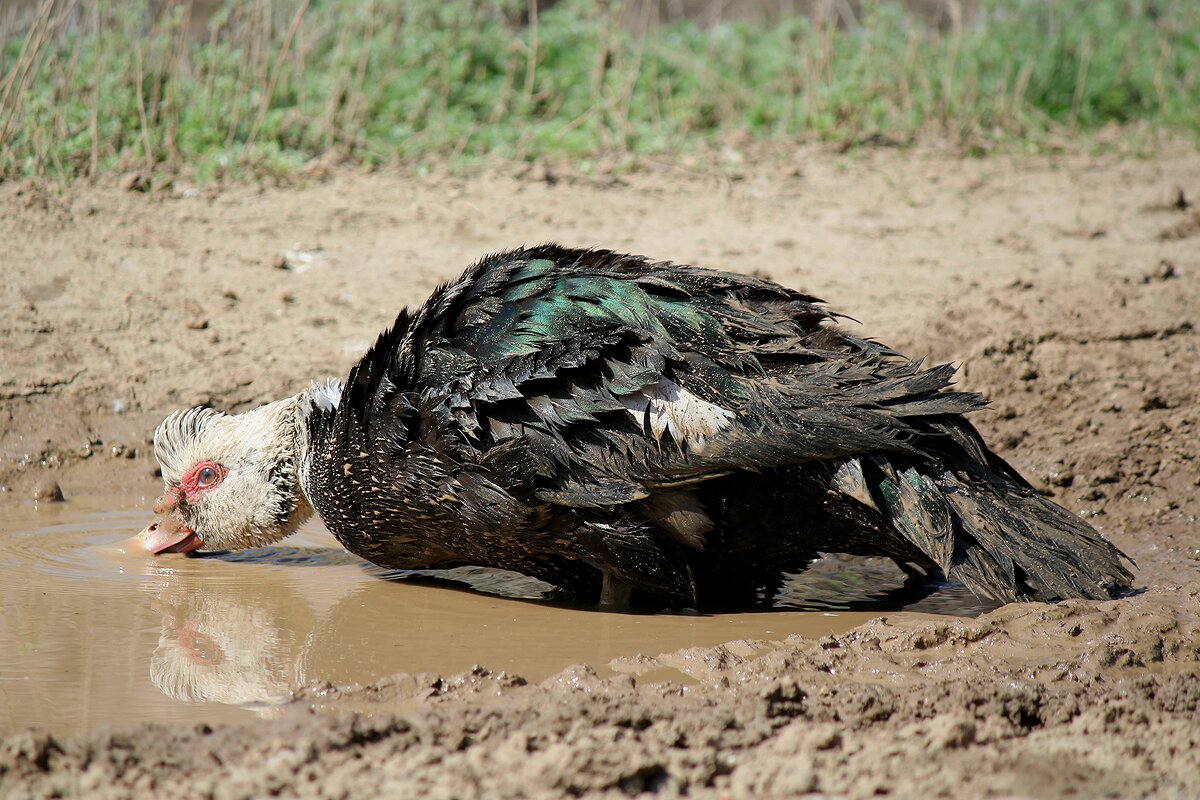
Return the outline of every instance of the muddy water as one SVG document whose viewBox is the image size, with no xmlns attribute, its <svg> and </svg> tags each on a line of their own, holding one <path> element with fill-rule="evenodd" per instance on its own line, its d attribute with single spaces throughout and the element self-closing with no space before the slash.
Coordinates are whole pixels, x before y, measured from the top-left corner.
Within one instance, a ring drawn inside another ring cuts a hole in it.
<svg viewBox="0 0 1200 800">
<path fill-rule="evenodd" d="M 448 581 L 386 573 L 344 552 L 327 532 L 315 525 L 278 547 L 198 558 L 170 555 L 153 558 L 131 546 L 127 538 L 146 522 L 149 497 L 100 497 L 40 506 L 9 501 L 0 510 L 0 732 L 34 724 L 65 733 L 140 721 L 227 721 L 275 714 L 294 688 L 315 682 L 362 683 L 397 672 L 459 673 L 477 664 L 539 680 L 571 664 L 585 663 L 603 672 L 611 660 L 739 639 L 780 639 L 792 634 L 813 637 L 849 629 L 878 612 L 855 610 L 825 610 L 862 594 L 862 576 L 834 566 L 815 570 L 780 596 L 779 610 L 705 616 L 610 614 L 539 601 L 546 585 L 523 577 L 481 570 L 457 570 Z M 977 611 L 959 595 L 941 593 L 928 610 Z M 895 610 L 898 603 L 875 597 Z M 786 610 L 798 605 L 819 610 Z"/>
</svg>

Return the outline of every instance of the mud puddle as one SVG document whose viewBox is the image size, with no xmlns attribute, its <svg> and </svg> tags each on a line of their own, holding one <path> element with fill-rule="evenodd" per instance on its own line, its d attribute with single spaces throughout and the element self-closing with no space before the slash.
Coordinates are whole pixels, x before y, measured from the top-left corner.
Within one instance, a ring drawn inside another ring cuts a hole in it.
<svg viewBox="0 0 1200 800">
<path fill-rule="evenodd" d="M 982 610 L 963 591 L 944 590 L 907 607 L 895 576 L 871 566 L 829 559 L 784 588 L 774 609 L 704 616 L 611 614 L 541 601 L 546 585 L 521 576 L 478 569 L 457 570 L 437 577 L 388 573 L 347 554 L 321 526 L 312 526 L 279 546 L 196 558 L 173 555 L 151 558 L 127 541 L 146 521 L 149 497 L 76 497 L 64 505 L 9 504 L 0 515 L 0 733 L 35 724 L 57 733 L 79 733 L 102 725 L 154 721 L 218 722 L 277 715 L 294 688 L 326 681 L 335 685 L 366 683 L 397 672 L 458 673 L 478 664 L 538 681 L 572 664 L 586 664 L 602 672 L 630 671 L 630 658 L 737 640 L 816 637 L 848 630 L 889 609 L 968 614 Z"/>
</svg>

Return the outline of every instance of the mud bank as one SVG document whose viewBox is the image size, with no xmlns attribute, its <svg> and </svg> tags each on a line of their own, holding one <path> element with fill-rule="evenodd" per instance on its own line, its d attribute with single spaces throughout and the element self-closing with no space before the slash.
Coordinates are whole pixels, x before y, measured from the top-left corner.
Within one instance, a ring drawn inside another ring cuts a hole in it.
<svg viewBox="0 0 1200 800">
<path fill-rule="evenodd" d="M 752 641 L 617 659 L 607 679 L 576 666 L 535 684 L 481 667 L 458 675 L 408 674 L 381 662 L 377 681 L 351 686 L 295 682 L 295 701 L 250 724 L 107 725 L 79 737 L 0 726 L 0 796 L 341 796 L 389 792 L 436 797 L 604 795 L 773 796 L 1195 796 L 1200 793 L 1200 617 L 1200 318 L 1200 155 L 1182 146 L 1139 161 L 1113 155 L 959 160 L 940 151 L 871 152 L 848 158 L 817 150 L 745 153 L 737 174 L 662 164 L 614 177 L 507 168 L 469 178 L 337 173 L 307 188 L 198 190 L 181 182 L 144 195 L 108 183 L 53 192 L 27 185 L 0 184 L 0 337 L 0 513 L 28 513 L 38 484 L 56 480 L 67 496 L 157 493 L 146 439 L 160 416 L 181 405 L 205 403 L 236 411 L 296 390 L 315 377 L 342 374 L 397 311 L 487 252 L 544 240 L 603 246 L 735 270 L 758 271 L 819 296 L 863 323 L 863 331 L 908 352 L 961 363 L 960 385 L 990 395 L 994 408 L 975 417 L 986 438 L 1038 487 L 1092 522 L 1137 561 L 1140 595 L 1111 603 L 1005 607 L 973 620 L 882 618 L 825 638 Z M 13 680 L 0 685 L 0 710 L 21 690 Z M 7 613 L 6 640 L 20 639 L 19 614 Z"/>
<path fill-rule="evenodd" d="M 641 668 L 677 668 L 700 680 L 696 684 L 641 683 L 634 677 L 601 679 L 584 667 L 569 668 L 538 685 L 481 669 L 455 676 L 399 675 L 362 688 L 309 687 L 296 698 L 314 707 L 275 721 L 239 726 L 147 726 L 60 741 L 33 730 L 11 735 L 0 746 L 0 788 L 6 795 L 115 797 L 390 796 L 459 797 L 665 796 L 756 798 L 818 793 L 826 796 L 1189 797 L 1200 793 L 1200 617 L 1200 587 L 1103 604 L 1009 607 L 968 622 L 897 624 L 883 617 L 847 634 L 809 642 L 737 642 L 638 661 Z M 342 705 L 360 712 L 329 714 Z"/>
</svg>

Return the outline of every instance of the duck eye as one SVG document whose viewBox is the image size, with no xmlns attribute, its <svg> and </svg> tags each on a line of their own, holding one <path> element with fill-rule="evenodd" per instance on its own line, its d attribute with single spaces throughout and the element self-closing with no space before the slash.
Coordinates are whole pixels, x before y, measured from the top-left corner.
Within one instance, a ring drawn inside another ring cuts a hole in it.
<svg viewBox="0 0 1200 800">
<path fill-rule="evenodd" d="M 217 470 L 210 466 L 206 466 L 200 470 L 197 474 L 196 484 L 198 488 L 208 488 L 216 483 L 218 475 Z"/>
</svg>

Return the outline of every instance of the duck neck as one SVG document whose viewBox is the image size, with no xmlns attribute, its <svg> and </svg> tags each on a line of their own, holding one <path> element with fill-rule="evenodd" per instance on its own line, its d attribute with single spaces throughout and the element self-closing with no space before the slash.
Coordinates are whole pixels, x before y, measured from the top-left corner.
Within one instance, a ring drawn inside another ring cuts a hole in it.
<svg viewBox="0 0 1200 800">
<path fill-rule="evenodd" d="M 326 437 L 337 410 L 341 395 L 342 385 L 340 381 L 328 380 L 316 383 L 307 391 L 297 396 L 297 409 L 295 425 L 295 449 L 298 479 L 298 500 L 309 508 L 309 514 L 316 508 L 312 495 L 312 460 L 319 445 Z"/>
</svg>

